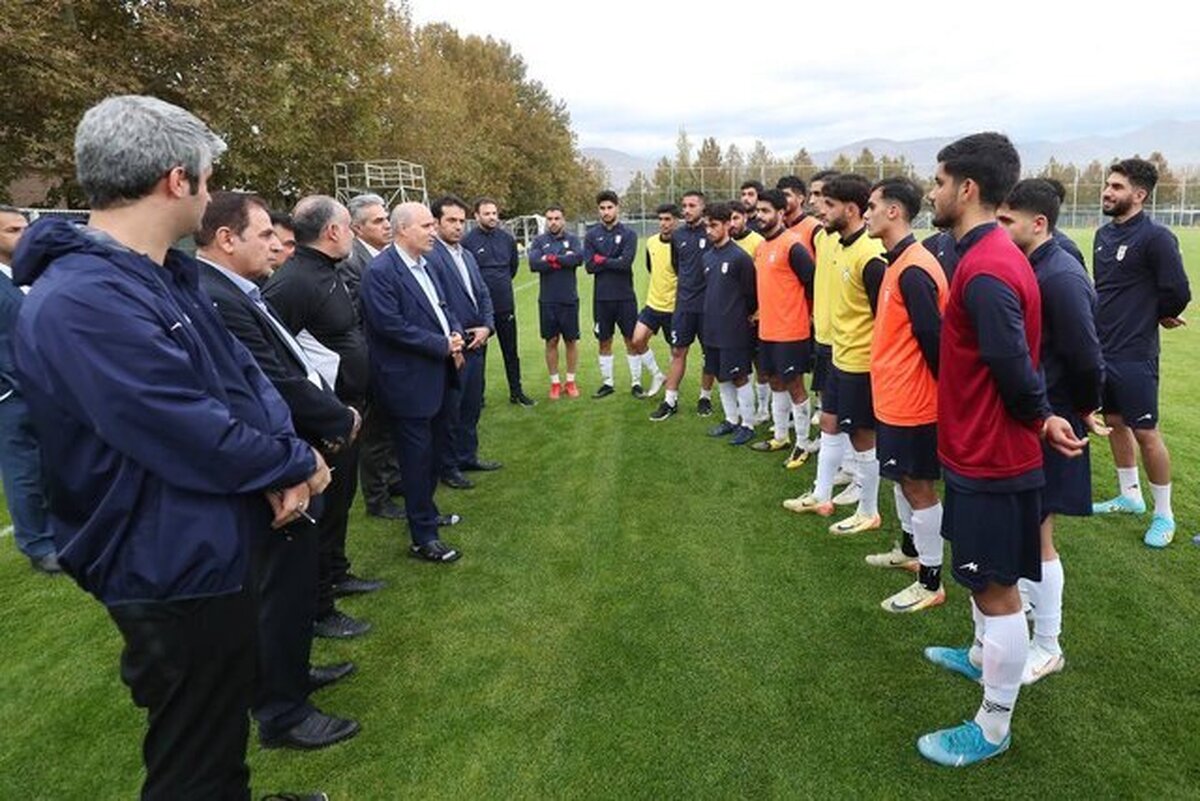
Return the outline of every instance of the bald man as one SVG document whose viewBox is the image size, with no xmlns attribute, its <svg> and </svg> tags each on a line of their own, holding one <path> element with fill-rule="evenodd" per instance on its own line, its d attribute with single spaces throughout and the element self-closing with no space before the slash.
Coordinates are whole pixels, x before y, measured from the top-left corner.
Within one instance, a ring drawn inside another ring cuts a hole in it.
<svg viewBox="0 0 1200 801">
<path fill-rule="evenodd" d="M 390 418 L 405 491 L 407 518 L 412 541 L 410 556 L 444 565 L 460 559 L 460 551 L 439 540 L 438 527 L 458 523 L 458 515 L 441 515 L 433 499 L 441 463 L 440 450 L 445 444 L 451 387 L 459 384 L 459 370 L 464 366 L 464 329 L 447 303 L 440 277 L 427 266 L 426 255 L 433 249 L 437 225 L 429 209 L 415 202 L 398 205 L 392 214 L 393 245 L 383 250 L 373 261 L 365 274 L 360 291 L 376 401 Z"/>
</svg>

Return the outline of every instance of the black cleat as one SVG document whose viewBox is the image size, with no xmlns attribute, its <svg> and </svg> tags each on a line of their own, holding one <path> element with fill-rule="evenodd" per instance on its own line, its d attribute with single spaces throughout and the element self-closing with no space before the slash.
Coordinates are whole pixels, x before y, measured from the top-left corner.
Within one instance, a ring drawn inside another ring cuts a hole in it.
<svg viewBox="0 0 1200 801">
<path fill-rule="evenodd" d="M 666 401 L 662 401 L 654 412 L 649 415 L 649 420 L 657 422 L 666 420 L 677 413 L 677 406 L 670 404 Z"/>
<path fill-rule="evenodd" d="M 697 413 L 699 416 L 706 417 L 712 415 L 713 409 L 711 399 L 702 397 L 697 401 Z"/>
<path fill-rule="evenodd" d="M 615 393 L 615 388 L 611 385 L 606 383 L 601 385 L 592 395 L 592 398 L 597 399 L 606 397 Z"/>
</svg>

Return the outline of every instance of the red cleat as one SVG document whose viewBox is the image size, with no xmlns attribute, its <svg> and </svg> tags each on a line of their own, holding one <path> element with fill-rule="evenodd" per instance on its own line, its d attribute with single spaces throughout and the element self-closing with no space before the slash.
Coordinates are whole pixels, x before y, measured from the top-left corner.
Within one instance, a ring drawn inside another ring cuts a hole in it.
<svg viewBox="0 0 1200 801">
<path fill-rule="evenodd" d="M 560 398 L 562 390 L 562 384 L 557 382 L 551 384 L 549 392 L 549 400 L 556 400 Z"/>
<path fill-rule="evenodd" d="M 565 386 L 566 394 L 572 398 L 578 398 L 580 393 L 575 381 L 568 381 Z"/>
</svg>

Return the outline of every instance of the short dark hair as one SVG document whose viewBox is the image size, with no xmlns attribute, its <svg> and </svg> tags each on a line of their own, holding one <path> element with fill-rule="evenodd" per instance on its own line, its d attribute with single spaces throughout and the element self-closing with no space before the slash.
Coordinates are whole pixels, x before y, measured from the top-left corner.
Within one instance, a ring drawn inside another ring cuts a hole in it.
<svg viewBox="0 0 1200 801">
<path fill-rule="evenodd" d="M 1051 186 L 1058 197 L 1060 204 L 1066 201 L 1066 188 L 1062 182 L 1055 178 L 1048 177 L 1041 179 Z"/>
<path fill-rule="evenodd" d="M 791 189 L 797 194 L 803 196 L 807 191 L 807 187 L 804 181 L 798 176 L 789 174 L 779 178 L 776 183 L 776 189 L 780 190 Z"/>
<path fill-rule="evenodd" d="M 499 210 L 499 205 L 493 198 L 486 196 L 479 196 L 474 202 L 472 212 L 477 214 L 483 205 L 495 205 Z"/>
<path fill-rule="evenodd" d="M 683 198 L 692 197 L 696 197 L 703 201 L 706 201 L 706 196 L 703 191 L 692 189 L 684 192 L 681 197 Z"/>
<path fill-rule="evenodd" d="M 758 198 L 759 202 L 764 202 L 770 205 L 774 210 L 778 211 L 785 210 L 787 206 L 787 201 L 781 189 L 770 189 L 762 192 Z"/>
<path fill-rule="evenodd" d="M 618 194 L 609 188 L 598 193 L 595 201 L 597 205 L 606 202 L 610 202 L 616 205 L 620 205 L 620 200 Z"/>
<path fill-rule="evenodd" d="M 765 190 L 763 183 L 757 180 L 751 179 L 743 182 L 740 187 L 740 190 L 753 189 L 759 194 L 763 193 Z"/>
<path fill-rule="evenodd" d="M 209 203 L 204 213 L 200 227 L 193 237 L 198 247 L 205 247 L 213 242 L 218 228 L 228 228 L 240 237 L 249 225 L 249 212 L 252 207 L 259 207 L 269 215 L 270 211 L 269 207 L 261 197 L 252 193 L 231 191 L 216 191 L 211 193 Z"/>
<path fill-rule="evenodd" d="M 13 206 L 5 204 L 0 204 L 0 213 L 3 213 L 19 215 L 27 219 L 27 215 L 19 209 Z"/>
<path fill-rule="evenodd" d="M 1031 178 L 1017 182 L 1003 203 L 1013 210 L 1028 212 L 1045 216 L 1048 222 L 1048 228 L 1053 229 L 1057 223 L 1061 202 L 1055 189 L 1051 182 L 1045 179 Z"/>
<path fill-rule="evenodd" d="M 981 204 L 994 208 L 1003 202 L 1020 177 L 1021 164 L 1019 154 L 1007 136 L 996 132 L 985 132 L 966 136 L 941 149 L 937 155 L 937 161 L 942 164 L 944 171 L 958 182 L 969 179 L 978 184 Z"/>
<path fill-rule="evenodd" d="M 843 203 L 852 203 L 856 205 L 859 211 L 860 215 L 865 212 L 872 188 L 871 182 L 863 176 L 855 174 L 839 174 L 824 185 L 823 194 L 827 197 Z"/>
<path fill-rule="evenodd" d="M 911 222 L 920 212 L 922 204 L 923 194 L 922 190 L 912 179 L 905 177 L 889 177 L 876 182 L 871 188 L 871 193 L 879 191 L 883 199 L 900 204 L 905 210 L 907 221 Z"/>
<path fill-rule="evenodd" d="M 1110 173 L 1114 172 L 1125 176 L 1133 186 L 1144 189 L 1149 194 L 1154 190 L 1159 178 L 1158 171 L 1153 163 L 1140 158 L 1135 157 L 1120 160 L 1112 164 L 1109 168 Z"/>
<path fill-rule="evenodd" d="M 663 203 L 656 207 L 655 214 L 658 215 L 669 214 L 674 217 L 678 218 L 680 215 L 680 211 L 677 205 L 673 203 Z"/>
<path fill-rule="evenodd" d="M 734 198 L 728 201 L 734 212 L 745 214 L 748 213 L 749 205 L 741 200 L 740 198 Z"/>
<path fill-rule="evenodd" d="M 732 219 L 733 208 L 731 204 L 726 202 L 720 202 L 707 207 L 704 216 L 709 219 L 724 222 L 728 222 Z"/>
<path fill-rule="evenodd" d="M 548 213 L 556 211 L 564 215 L 565 217 L 565 212 L 562 206 L 556 203 L 551 203 L 544 209 L 544 213 L 548 214 Z"/>
<path fill-rule="evenodd" d="M 280 226 L 285 228 L 290 231 L 294 231 L 294 223 L 289 213 L 274 209 L 270 211 L 270 218 L 273 226 Z"/>
<path fill-rule="evenodd" d="M 829 169 L 822 169 L 814 174 L 810 179 L 810 185 L 819 181 L 824 182 L 836 177 L 840 174 L 837 170 Z"/>
<path fill-rule="evenodd" d="M 442 219 L 445 209 L 451 207 L 456 207 L 461 209 L 465 215 L 468 209 L 467 202 L 455 195 L 448 194 L 437 198 L 430 205 L 430 210 L 433 217 L 438 220 Z"/>
</svg>

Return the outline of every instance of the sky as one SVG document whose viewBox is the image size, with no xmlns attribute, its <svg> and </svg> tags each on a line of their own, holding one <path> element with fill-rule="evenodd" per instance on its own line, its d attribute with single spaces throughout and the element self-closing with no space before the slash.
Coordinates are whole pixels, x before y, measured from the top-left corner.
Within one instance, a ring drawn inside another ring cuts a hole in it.
<svg viewBox="0 0 1200 801">
<path fill-rule="evenodd" d="M 696 144 L 706 135 L 747 150 L 759 138 L 777 155 L 790 155 L 803 146 L 814 152 L 869 138 L 912 139 L 998 128 L 1020 142 L 1124 133 L 1154 121 L 1200 119 L 1200 27 L 1180 14 L 1181 5 L 1152 0 L 1133 3 L 1090 2 L 984 3 L 970 1 L 911 3 L 864 1 L 854 4 L 661 2 L 551 3 L 522 0 L 408 0 L 415 22 L 447 22 L 461 32 L 503 39 L 526 61 L 529 75 L 566 103 L 580 147 L 609 147 L 648 159 L 672 153 L 681 125 Z"/>
</svg>

